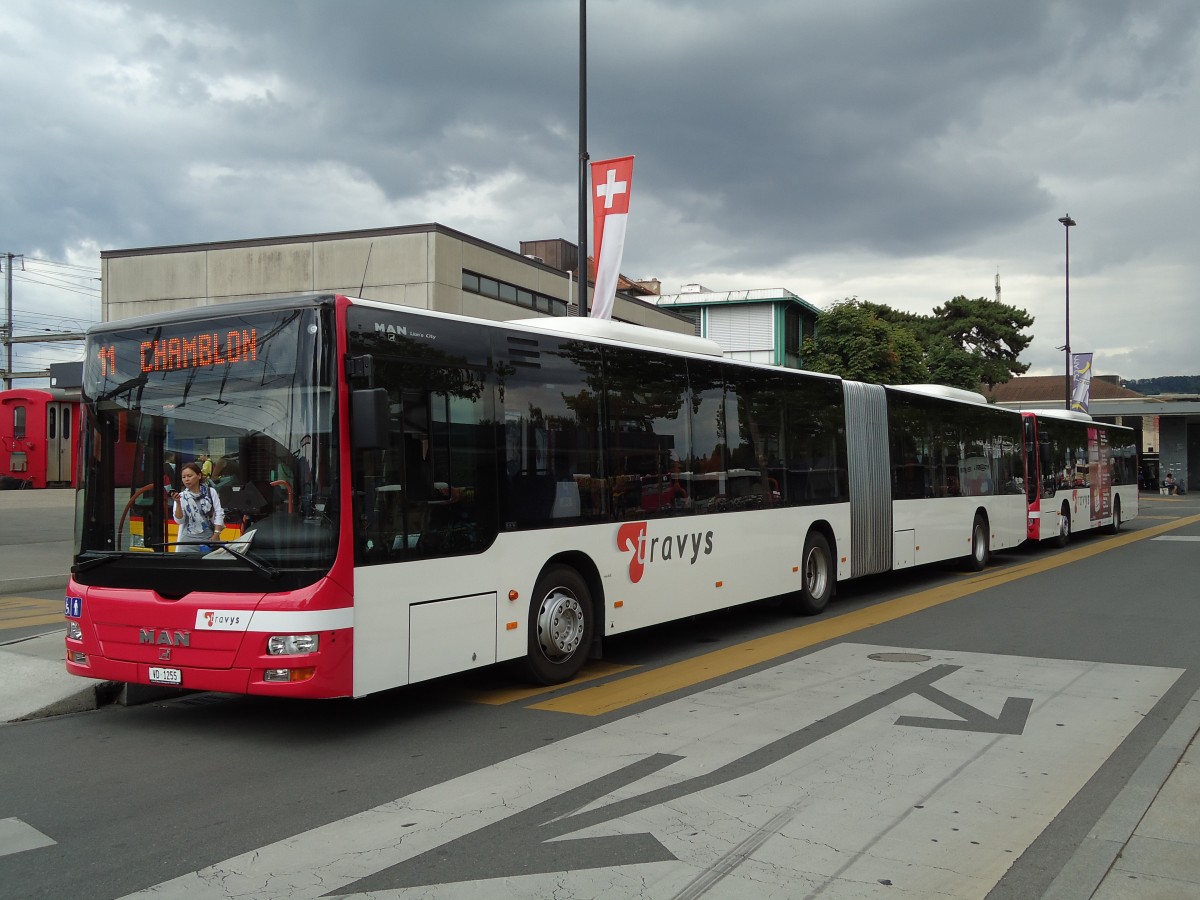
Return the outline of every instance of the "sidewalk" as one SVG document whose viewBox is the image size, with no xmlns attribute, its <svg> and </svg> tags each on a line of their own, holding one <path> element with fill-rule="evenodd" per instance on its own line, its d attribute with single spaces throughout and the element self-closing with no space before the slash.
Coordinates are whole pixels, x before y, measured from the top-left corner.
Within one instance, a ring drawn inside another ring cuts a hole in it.
<svg viewBox="0 0 1200 900">
<path fill-rule="evenodd" d="M 0 724 L 92 710 L 112 701 L 119 692 L 119 688 L 111 683 L 71 675 L 65 669 L 64 632 L 58 631 L 0 645 Z"/>
<path fill-rule="evenodd" d="M 0 491 L 0 595 L 9 596 L 35 591 L 66 590 L 73 550 L 75 491 L 67 489 L 36 490 Z M 94 709 L 106 702 L 114 692 L 112 685 L 67 674 L 65 667 L 64 631 L 0 643 L 0 723 Z"/>
</svg>

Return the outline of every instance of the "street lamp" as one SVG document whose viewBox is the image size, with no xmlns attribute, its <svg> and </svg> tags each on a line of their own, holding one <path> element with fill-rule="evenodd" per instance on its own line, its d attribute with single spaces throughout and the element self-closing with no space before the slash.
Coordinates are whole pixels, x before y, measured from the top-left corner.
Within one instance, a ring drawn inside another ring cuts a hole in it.
<svg viewBox="0 0 1200 900">
<path fill-rule="evenodd" d="M 1065 341 L 1064 349 L 1065 353 L 1065 408 L 1068 412 L 1071 408 L 1072 380 L 1072 361 L 1070 343 L 1070 313 L 1069 290 L 1069 229 L 1077 224 L 1069 215 L 1057 219 L 1064 227 L 1064 232 L 1066 236 L 1065 253 Z"/>
</svg>

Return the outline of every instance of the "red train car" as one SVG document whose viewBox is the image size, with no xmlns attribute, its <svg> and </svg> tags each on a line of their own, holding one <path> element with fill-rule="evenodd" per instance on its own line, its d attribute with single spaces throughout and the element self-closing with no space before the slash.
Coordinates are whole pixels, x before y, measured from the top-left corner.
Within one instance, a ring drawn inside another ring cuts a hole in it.
<svg viewBox="0 0 1200 900">
<path fill-rule="evenodd" d="M 62 390 L 48 389 L 13 389 L 0 392 L 0 487 L 17 488 L 74 487 L 77 479 L 80 413 L 79 398 Z"/>
</svg>

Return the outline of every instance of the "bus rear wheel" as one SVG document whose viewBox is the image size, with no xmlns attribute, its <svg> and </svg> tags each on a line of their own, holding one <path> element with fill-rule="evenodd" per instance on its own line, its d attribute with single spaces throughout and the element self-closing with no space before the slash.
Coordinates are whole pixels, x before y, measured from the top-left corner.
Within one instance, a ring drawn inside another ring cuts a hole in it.
<svg viewBox="0 0 1200 900">
<path fill-rule="evenodd" d="M 1071 535 L 1071 518 L 1069 509 L 1065 503 L 1060 511 L 1059 522 L 1059 531 L 1053 542 L 1055 546 L 1061 548 L 1067 546 Z"/>
<path fill-rule="evenodd" d="M 594 633 L 594 612 L 590 592 L 584 579 L 572 567 L 557 565 L 546 570 L 535 585 L 528 628 L 528 645 L 525 660 L 525 674 L 535 683 L 547 685 L 563 683 L 574 677 L 585 662 Z"/>
<path fill-rule="evenodd" d="M 788 605 L 794 612 L 805 615 L 816 615 L 824 610 L 832 597 L 835 580 L 832 554 L 827 539 L 820 531 L 811 531 L 806 538 L 802 558 L 802 576 L 803 582 L 801 590 L 788 596 Z"/>
<path fill-rule="evenodd" d="M 1119 497 L 1113 497 L 1113 518 L 1111 523 L 1105 529 L 1107 534 L 1115 534 L 1119 533 L 1122 524 L 1121 515 L 1121 507 Z"/>
<path fill-rule="evenodd" d="M 982 571 L 987 565 L 990 559 L 990 537 L 987 520 L 983 515 L 977 513 L 972 526 L 971 551 L 963 560 L 963 565 L 968 571 L 977 572 Z"/>
</svg>

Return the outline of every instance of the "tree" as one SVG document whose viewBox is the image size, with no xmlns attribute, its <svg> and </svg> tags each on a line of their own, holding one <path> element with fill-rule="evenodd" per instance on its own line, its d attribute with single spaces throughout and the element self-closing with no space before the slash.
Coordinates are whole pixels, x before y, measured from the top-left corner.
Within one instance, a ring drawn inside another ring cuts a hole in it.
<svg viewBox="0 0 1200 900">
<path fill-rule="evenodd" d="M 1022 330 L 1033 326 L 1034 319 L 1025 310 L 985 298 L 970 299 L 960 295 L 933 310 L 933 327 L 938 335 L 948 339 L 952 346 L 962 350 L 979 360 L 980 370 L 975 384 L 984 383 L 991 387 L 1027 371 L 1030 365 L 1018 362 L 1019 355 L 1032 343 L 1032 335 L 1021 334 Z"/>
<path fill-rule="evenodd" d="M 804 341 L 804 364 L 807 369 L 862 381 L 900 384 L 928 381 L 929 373 L 924 361 L 924 351 L 921 343 L 909 328 L 887 321 L 879 315 L 877 305 L 849 299 L 833 306 L 818 317 L 815 336 Z"/>
<path fill-rule="evenodd" d="M 1029 369 L 1017 359 L 1033 338 L 1020 332 L 1033 324 L 1033 318 L 1024 310 L 983 298 L 969 299 L 961 295 L 934 309 L 932 315 L 925 316 L 896 310 L 884 305 L 855 299 L 843 301 L 817 317 L 815 338 L 804 341 L 804 367 L 860 380 L 899 384 L 927 381 L 976 391 L 982 383 L 993 386 Z"/>
</svg>

